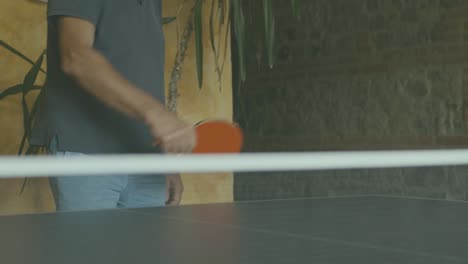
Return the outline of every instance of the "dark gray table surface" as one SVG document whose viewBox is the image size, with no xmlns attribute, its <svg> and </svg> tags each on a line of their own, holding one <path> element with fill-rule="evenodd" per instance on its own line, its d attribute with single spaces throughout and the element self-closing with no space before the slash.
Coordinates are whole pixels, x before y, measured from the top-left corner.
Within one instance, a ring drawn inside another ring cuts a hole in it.
<svg viewBox="0 0 468 264">
<path fill-rule="evenodd" d="M 154 208 L 130 210 L 113 210 L 13 216 L 0 216 L 0 263 L 5 264 L 150 264 L 181 264 L 262 263 L 275 264 L 279 263 L 361 264 L 371 263 L 414 264 L 436 264 L 468 263 L 468 203 L 383 197 L 348 197 L 344 198 L 330 198 L 187 206 L 168 208 Z"/>
</svg>

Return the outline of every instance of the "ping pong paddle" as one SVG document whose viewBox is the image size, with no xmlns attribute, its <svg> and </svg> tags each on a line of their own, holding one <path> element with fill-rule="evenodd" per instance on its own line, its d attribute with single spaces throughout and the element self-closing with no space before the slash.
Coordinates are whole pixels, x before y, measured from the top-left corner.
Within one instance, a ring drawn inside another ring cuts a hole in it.
<svg viewBox="0 0 468 264">
<path fill-rule="evenodd" d="M 238 125 L 226 121 L 216 120 L 207 120 L 197 123 L 194 127 L 197 139 L 197 143 L 192 152 L 194 154 L 223 153 L 238 153 L 241 151 L 243 144 L 243 133 L 241 129 Z M 158 145 L 162 142 L 158 141 L 155 145 Z"/>
<path fill-rule="evenodd" d="M 219 120 L 209 120 L 203 121 L 195 125 L 195 129 L 197 136 L 197 144 L 191 153 L 238 153 L 241 151 L 243 143 L 243 134 L 241 128 L 236 124 Z"/>
</svg>

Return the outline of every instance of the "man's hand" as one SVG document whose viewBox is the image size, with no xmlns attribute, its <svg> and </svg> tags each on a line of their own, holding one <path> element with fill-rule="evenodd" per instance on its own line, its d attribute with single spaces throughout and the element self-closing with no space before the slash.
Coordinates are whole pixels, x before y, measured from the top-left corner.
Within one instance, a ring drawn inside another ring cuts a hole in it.
<svg viewBox="0 0 468 264">
<path fill-rule="evenodd" d="M 166 176 L 166 205 L 169 206 L 178 206 L 180 203 L 182 198 L 182 194 L 184 190 L 184 188 L 180 175 L 176 174 L 178 175 L 170 175 Z"/>
<path fill-rule="evenodd" d="M 154 144 L 162 147 L 163 151 L 167 153 L 190 153 L 196 145 L 197 140 L 195 130 L 191 125 L 180 120 L 174 113 L 157 111 L 149 111 L 146 119 L 154 138 Z"/>
</svg>

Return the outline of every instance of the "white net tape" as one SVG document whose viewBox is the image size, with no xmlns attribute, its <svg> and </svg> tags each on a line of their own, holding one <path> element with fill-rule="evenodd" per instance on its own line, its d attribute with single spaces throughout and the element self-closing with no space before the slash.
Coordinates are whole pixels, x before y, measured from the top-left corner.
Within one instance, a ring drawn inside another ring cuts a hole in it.
<svg viewBox="0 0 468 264">
<path fill-rule="evenodd" d="M 44 156 L 11 157 L 7 156 L 0 158 L 0 178 L 59 176 L 111 175 L 120 174 L 158 174 L 183 173 L 250 172 L 299 171 L 376 168 L 468 165 L 468 150 L 410 150 L 406 151 L 357 151 L 335 152 L 274 153 L 258 153 L 205 155 L 115 155 L 79 156 L 62 157 Z"/>
</svg>

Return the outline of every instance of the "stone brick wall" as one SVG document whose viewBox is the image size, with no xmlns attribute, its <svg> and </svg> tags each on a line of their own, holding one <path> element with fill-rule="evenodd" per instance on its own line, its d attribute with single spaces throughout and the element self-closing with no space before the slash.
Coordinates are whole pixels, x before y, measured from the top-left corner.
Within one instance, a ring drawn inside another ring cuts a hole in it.
<svg viewBox="0 0 468 264">
<path fill-rule="evenodd" d="M 261 1 L 250 1 L 245 3 L 249 31 L 248 80 L 235 90 L 235 119 L 246 129 L 247 151 L 303 151 L 324 150 L 430 148 L 468 146 L 468 55 L 468 0 L 311 0 L 303 1 L 301 21 L 297 21 L 292 17 L 288 1 L 274 1 L 277 21 L 277 40 L 275 50 L 275 66 L 272 70 L 266 66 L 263 46 Z M 271 175 L 236 175 L 235 190 L 237 200 L 352 194 L 386 194 L 455 199 L 467 199 L 467 179 L 465 167 L 419 169 L 334 171 L 307 173 L 278 173 Z"/>
</svg>

